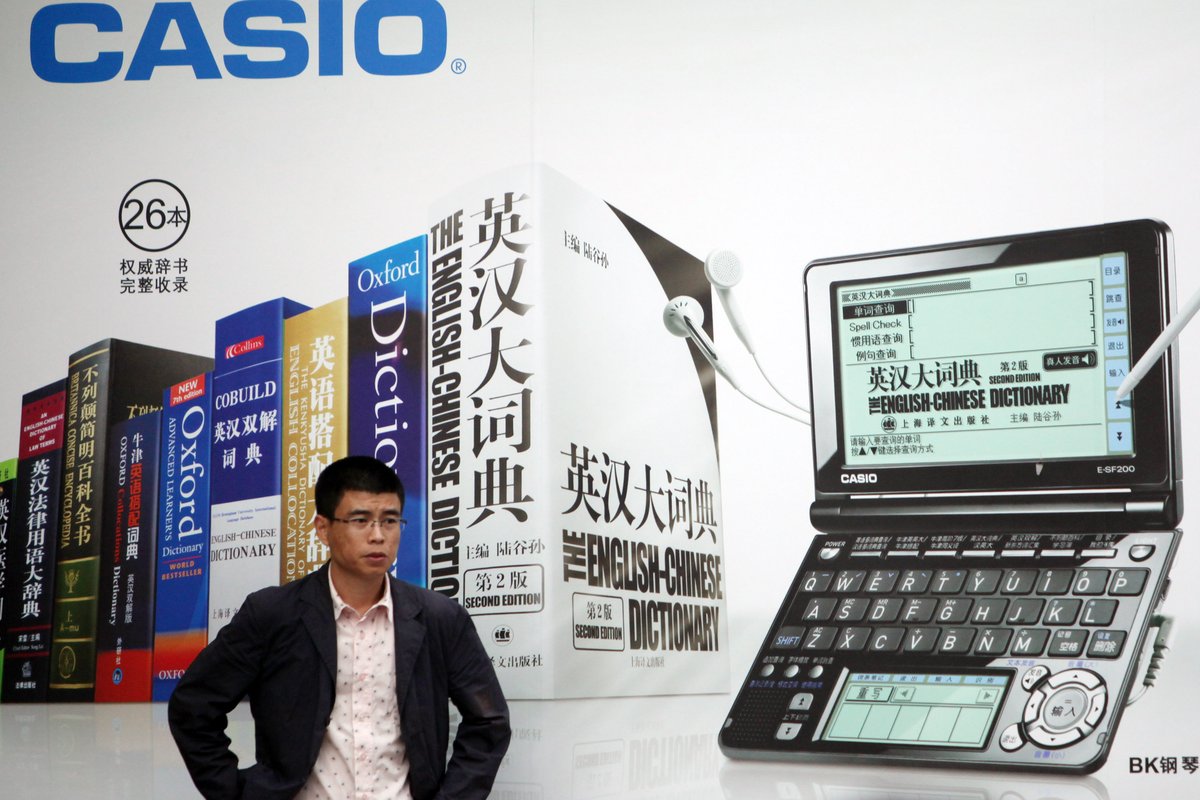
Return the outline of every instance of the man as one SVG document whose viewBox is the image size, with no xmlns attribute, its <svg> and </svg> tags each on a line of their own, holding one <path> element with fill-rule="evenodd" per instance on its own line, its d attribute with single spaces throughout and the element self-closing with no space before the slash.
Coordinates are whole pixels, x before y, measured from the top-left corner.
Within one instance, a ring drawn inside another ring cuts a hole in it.
<svg viewBox="0 0 1200 800">
<path fill-rule="evenodd" d="M 332 554 L 324 567 L 297 582 L 251 593 L 233 619 L 198 656 L 171 697 L 168 714 L 171 731 L 196 786 L 206 798 L 378 798 L 458 800 L 487 797 L 510 738 L 507 709 L 498 681 L 468 614 L 454 601 L 389 577 L 403 526 L 403 486 L 389 467 L 372 458 L 355 455 L 327 466 L 316 483 L 316 533 Z M 247 696 L 255 723 L 256 764 L 241 771 L 225 732 L 228 712 Z M 448 765 L 448 699 L 462 714 Z"/>
</svg>

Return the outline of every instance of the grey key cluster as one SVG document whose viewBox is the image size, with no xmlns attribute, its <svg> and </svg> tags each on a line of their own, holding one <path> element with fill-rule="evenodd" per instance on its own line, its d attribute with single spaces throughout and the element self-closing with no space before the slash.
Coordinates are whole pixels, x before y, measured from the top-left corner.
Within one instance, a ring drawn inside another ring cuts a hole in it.
<svg viewBox="0 0 1200 800">
<path fill-rule="evenodd" d="M 1144 591 L 1151 572 L 1145 568 L 988 566 L 936 568 L 917 563 L 908 566 L 890 558 L 887 565 L 804 570 L 784 625 L 777 632 L 771 649 L 820 653 L 847 652 L 1112 659 L 1122 656 L 1127 632 L 1112 626 L 1123 603 L 1134 602 Z"/>
</svg>

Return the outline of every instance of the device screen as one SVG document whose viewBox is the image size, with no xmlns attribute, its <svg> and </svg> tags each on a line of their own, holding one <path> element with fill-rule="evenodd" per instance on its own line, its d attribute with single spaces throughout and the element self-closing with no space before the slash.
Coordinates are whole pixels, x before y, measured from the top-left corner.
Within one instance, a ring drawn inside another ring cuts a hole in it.
<svg viewBox="0 0 1200 800">
<path fill-rule="evenodd" d="M 1130 403 L 1116 401 L 1115 391 L 1130 368 L 1128 255 L 1122 251 L 1096 256 L 1014 266 L 966 269 L 833 285 L 844 459 L 850 467 L 949 464 L 980 461 L 1029 461 L 1132 456 L 1136 452 Z"/>
<path fill-rule="evenodd" d="M 1008 673 L 968 674 L 936 673 L 853 673 L 848 676 L 837 699 L 822 738 L 828 741 L 962 748 L 984 748 L 1006 694 L 1010 679 Z"/>
</svg>

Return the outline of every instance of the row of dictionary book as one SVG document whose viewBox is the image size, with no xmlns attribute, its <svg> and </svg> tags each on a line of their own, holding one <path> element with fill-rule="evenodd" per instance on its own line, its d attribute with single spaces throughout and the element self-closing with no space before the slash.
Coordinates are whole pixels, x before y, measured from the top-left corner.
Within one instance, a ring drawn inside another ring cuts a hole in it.
<svg viewBox="0 0 1200 800">
<path fill-rule="evenodd" d="M 254 590 L 299 579 L 322 566 L 328 553 L 313 531 L 315 478 L 326 465 L 350 452 L 374 454 L 394 467 L 406 487 L 405 517 L 412 531 L 425 531 L 426 417 L 426 237 L 420 236 L 350 263 L 347 296 L 315 308 L 279 297 L 216 320 L 214 358 L 113 339 L 100 341 L 69 356 L 66 378 L 23 395 L 17 458 L 0 463 L 0 695 L 3 702 L 166 700 L 192 660 Z M 418 585 L 426 584 L 425 538 L 406 537 L 392 573 Z"/>
<path fill-rule="evenodd" d="M 81 349 L 67 360 L 66 381 L 24 396 L 14 482 L 5 492 L 10 508 L 0 602 L 4 701 L 166 699 L 197 652 L 231 619 L 250 591 L 310 575 L 327 557 L 313 530 L 316 476 L 341 455 L 373 455 L 392 467 L 403 482 L 405 528 L 395 569 L 397 576 L 458 602 L 470 613 L 508 698 L 527 699 L 727 692 L 724 547 L 714 371 L 704 357 L 661 327 L 665 301 L 688 295 L 711 313 L 712 293 L 700 260 L 544 164 L 509 167 L 452 191 L 432 205 L 424 233 L 349 263 L 321 269 L 336 300 L 311 309 L 282 297 L 228 314 L 256 297 L 197 316 L 215 319 L 215 338 L 169 344 L 203 354 L 202 358 L 109 339 Z M 130 337 L 160 344 L 151 329 Z"/>
</svg>

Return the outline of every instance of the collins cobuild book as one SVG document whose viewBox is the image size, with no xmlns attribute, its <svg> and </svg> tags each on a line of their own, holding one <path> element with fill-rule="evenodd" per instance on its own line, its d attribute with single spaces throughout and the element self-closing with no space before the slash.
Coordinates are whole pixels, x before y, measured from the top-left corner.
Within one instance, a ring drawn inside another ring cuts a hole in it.
<svg viewBox="0 0 1200 800">
<path fill-rule="evenodd" d="M 542 698 L 728 692 L 727 626 L 713 370 L 687 344 L 663 330 L 662 313 L 668 298 L 689 294 L 711 312 L 710 290 L 700 261 L 548 167 L 533 164 L 496 173 L 451 194 L 434 207 L 429 234 L 430 588 L 460 601 L 472 615 L 509 698 Z"/>
<path fill-rule="evenodd" d="M 309 308 L 283 297 L 257 304 L 217 320 L 215 328 L 216 362 L 213 372 L 213 440 L 211 460 L 211 517 L 208 637 L 210 642 L 237 611 L 247 594 L 263 587 L 278 585 L 281 553 L 281 490 L 283 410 L 283 348 L 285 320 Z"/>
</svg>

